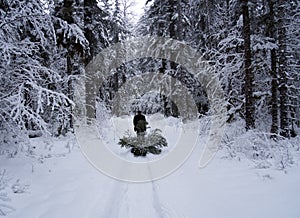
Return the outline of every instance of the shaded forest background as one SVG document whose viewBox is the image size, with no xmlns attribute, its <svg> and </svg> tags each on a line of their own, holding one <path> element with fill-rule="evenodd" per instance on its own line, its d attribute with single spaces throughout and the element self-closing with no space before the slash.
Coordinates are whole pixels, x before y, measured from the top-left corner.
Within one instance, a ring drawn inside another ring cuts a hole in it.
<svg viewBox="0 0 300 218">
<path fill-rule="evenodd" d="M 144 14 L 136 23 L 131 15 L 133 4 L 131 0 L 19 0 L 0 0 L 0 127 L 2 143 L 16 143 L 28 136 L 34 136 L 40 132 L 46 132 L 56 136 L 72 131 L 73 85 L 95 55 L 111 45 L 132 37 L 147 35 L 170 37 L 184 42 L 203 54 L 203 56 L 215 70 L 215 74 L 221 82 L 227 102 L 228 123 L 241 119 L 245 120 L 245 130 L 258 129 L 263 125 L 273 138 L 296 136 L 296 130 L 300 123 L 300 68 L 300 2 L 295 0 L 151 0 L 146 1 Z M 156 60 L 147 58 L 125 63 L 113 72 L 107 81 L 99 89 L 99 99 L 104 102 L 109 110 L 115 92 L 130 78 L 149 71 L 165 73 L 180 80 L 192 94 L 198 107 L 199 113 L 203 115 L 209 114 L 209 105 L 204 89 L 198 81 L 180 65 L 164 60 Z M 141 96 L 141 102 L 151 102 L 151 104 L 133 103 L 132 112 L 139 108 L 148 114 L 160 112 L 168 116 L 181 116 L 168 96 L 157 95 Z"/>
</svg>

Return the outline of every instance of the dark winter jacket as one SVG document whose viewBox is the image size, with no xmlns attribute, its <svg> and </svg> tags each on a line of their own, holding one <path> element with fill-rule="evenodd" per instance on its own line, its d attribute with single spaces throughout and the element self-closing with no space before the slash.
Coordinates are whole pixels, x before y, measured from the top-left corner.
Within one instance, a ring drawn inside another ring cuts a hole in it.
<svg viewBox="0 0 300 218">
<path fill-rule="evenodd" d="M 147 124 L 145 116 L 141 114 L 138 114 L 134 117 L 133 122 L 134 126 L 134 130 L 138 132 L 136 133 L 145 132 L 146 130 L 146 126 L 148 123 Z"/>
</svg>

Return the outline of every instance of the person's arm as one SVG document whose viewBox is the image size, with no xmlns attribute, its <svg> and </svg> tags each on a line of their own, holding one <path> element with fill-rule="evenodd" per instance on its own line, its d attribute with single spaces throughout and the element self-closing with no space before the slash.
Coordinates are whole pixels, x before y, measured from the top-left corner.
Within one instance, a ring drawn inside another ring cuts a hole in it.
<svg viewBox="0 0 300 218">
<path fill-rule="evenodd" d="M 146 119 L 144 115 L 142 115 L 141 120 L 147 121 L 146 120 Z"/>
<path fill-rule="evenodd" d="M 138 121 L 137 118 L 137 116 L 134 116 L 133 122 L 134 126 L 136 126 Z"/>
</svg>

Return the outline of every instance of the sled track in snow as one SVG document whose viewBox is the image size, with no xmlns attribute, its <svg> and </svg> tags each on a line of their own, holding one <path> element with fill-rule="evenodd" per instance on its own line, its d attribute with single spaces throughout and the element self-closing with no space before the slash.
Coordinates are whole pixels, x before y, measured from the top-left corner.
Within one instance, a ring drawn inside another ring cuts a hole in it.
<svg viewBox="0 0 300 218">
<path fill-rule="evenodd" d="M 127 211 L 128 209 L 128 205 L 126 205 L 126 199 L 128 195 L 128 184 L 112 180 L 112 187 L 110 191 L 109 192 L 109 200 L 107 200 L 107 202 L 104 206 L 104 210 L 102 214 L 103 217 L 109 217 L 113 218 L 124 217 L 125 213 L 121 217 L 120 215 L 120 210 L 122 206 L 124 203 L 125 201 L 126 209 Z"/>
<path fill-rule="evenodd" d="M 109 196 L 106 202 L 102 205 L 103 209 L 101 211 L 101 217 L 116 218 L 138 218 L 143 217 L 148 218 L 183 218 L 175 210 L 168 207 L 162 202 L 159 193 L 159 181 L 153 181 L 145 183 L 133 183 L 123 182 L 116 180 L 110 179 L 110 187 L 105 195 Z M 93 208 L 99 207 L 95 201 Z"/>
<path fill-rule="evenodd" d="M 173 209 L 171 209 L 164 205 L 161 201 L 159 197 L 158 190 L 159 188 L 158 181 L 151 181 L 151 186 L 152 198 L 152 205 L 154 209 L 160 218 L 178 218 L 182 217 Z M 151 174 L 151 170 L 149 166 L 148 169 Z M 150 161 L 148 157 L 147 159 Z"/>
</svg>

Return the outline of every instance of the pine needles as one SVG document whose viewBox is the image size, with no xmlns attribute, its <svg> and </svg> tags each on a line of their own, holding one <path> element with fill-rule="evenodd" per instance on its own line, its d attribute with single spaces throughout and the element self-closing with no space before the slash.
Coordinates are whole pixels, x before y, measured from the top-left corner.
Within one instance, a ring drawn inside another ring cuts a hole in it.
<svg viewBox="0 0 300 218">
<path fill-rule="evenodd" d="M 167 147 L 167 141 L 161 134 L 161 130 L 157 129 L 153 130 L 149 134 L 144 137 L 140 138 L 135 136 L 132 136 L 129 132 L 129 131 L 126 132 L 124 137 L 120 139 L 120 140 L 118 144 L 123 148 L 124 147 L 128 149 L 131 149 L 131 152 L 136 156 L 145 156 L 148 152 L 156 155 L 161 153 L 161 148 L 166 147 Z"/>
</svg>

